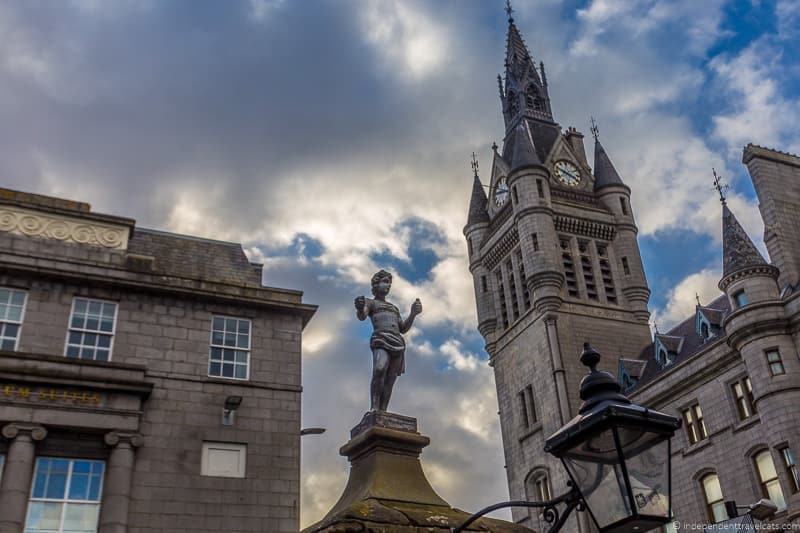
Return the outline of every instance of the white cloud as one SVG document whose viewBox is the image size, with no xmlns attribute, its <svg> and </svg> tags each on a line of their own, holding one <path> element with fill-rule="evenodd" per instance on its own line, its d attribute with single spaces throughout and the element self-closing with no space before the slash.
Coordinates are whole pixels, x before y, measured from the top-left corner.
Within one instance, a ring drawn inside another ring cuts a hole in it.
<svg viewBox="0 0 800 533">
<path fill-rule="evenodd" d="M 783 68 L 781 52 L 766 39 L 759 39 L 735 56 L 719 56 L 710 63 L 716 76 L 719 89 L 727 98 L 729 108 L 713 118 L 714 134 L 725 142 L 732 155 L 737 155 L 747 142 L 786 150 L 800 150 L 800 135 L 796 126 L 800 119 L 800 99 L 783 96 L 778 75 Z"/>
<path fill-rule="evenodd" d="M 658 326 L 660 332 L 665 332 L 685 319 L 694 315 L 695 307 L 697 302 L 696 295 L 698 295 L 702 304 L 706 305 L 721 294 L 717 286 L 721 276 L 721 271 L 712 269 L 705 269 L 688 276 L 679 282 L 674 288 L 669 291 L 668 300 L 664 308 L 653 313 L 652 319 Z"/>
<path fill-rule="evenodd" d="M 449 39 L 447 29 L 437 22 L 436 17 L 423 9 L 421 5 L 407 0 L 368 0 L 362 10 L 362 28 L 367 38 L 390 63 L 390 70 L 399 68 L 414 79 L 419 79 L 431 73 L 445 61 L 449 52 Z"/>
</svg>

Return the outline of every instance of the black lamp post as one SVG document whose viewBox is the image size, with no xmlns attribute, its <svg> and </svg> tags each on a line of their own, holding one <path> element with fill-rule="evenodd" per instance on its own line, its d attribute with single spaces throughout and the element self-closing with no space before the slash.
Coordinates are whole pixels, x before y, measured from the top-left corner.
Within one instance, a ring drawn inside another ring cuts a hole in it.
<svg viewBox="0 0 800 533">
<path fill-rule="evenodd" d="M 611 373 L 596 370 L 601 355 L 586 342 L 580 361 L 591 369 L 581 382 L 580 397 L 584 402 L 576 416 L 546 440 L 545 450 L 561 460 L 569 475 L 571 489 L 565 494 L 547 502 L 508 502 L 492 506 L 477 513 L 454 532 L 460 532 L 479 517 L 498 508 L 517 506 L 543 507 L 545 520 L 552 524 L 550 533 L 559 531 L 574 508 L 587 509 L 601 533 L 645 532 L 671 521 L 671 504 L 670 439 L 681 424 L 680 419 L 635 404 L 622 394 L 620 385 Z M 558 511 L 558 504 L 566 505 L 562 513 Z"/>
</svg>

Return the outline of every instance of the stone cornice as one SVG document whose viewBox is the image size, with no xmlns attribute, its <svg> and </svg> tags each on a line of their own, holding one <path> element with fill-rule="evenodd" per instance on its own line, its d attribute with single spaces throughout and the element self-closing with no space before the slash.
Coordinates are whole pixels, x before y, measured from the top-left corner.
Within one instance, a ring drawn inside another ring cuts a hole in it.
<svg viewBox="0 0 800 533">
<path fill-rule="evenodd" d="M 104 222 L 91 218 L 54 213 L 49 213 L 7 204 L 1 204 L 0 209 L 0 231 L 28 237 L 35 237 L 122 251 L 126 250 L 132 226 Z"/>
<path fill-rule="evenodd" d="M 301 292 L 267 287 L 260 287 L 211 282 L 203 280 L 159 275 L 132 271 L 107 265 L 96 265 L 17 254 L 8 254 L 0 252 L 0 268 L 10 271 L 54 278 L 62 280 L 67 279 L 99 286 L 111 286 L 140 291 L 158 292 L 194 298 L 202 298 L 214 301 L 231 302 L 269 309 L 279 309 L 287 313 L 302 316 L 304 327 L 315 313 L 318 306 L 296 302 Z"/>
<path fill-rule="evenodd" d="M 750 276 L 766 276 L 777 280 L 779 276 L 779 269 L 773 265 L 765 264 L 748 266 L 735 271 L 722 278 L 718 284 L 719 289 L 724 292 L 730 284 L 739 279 Z"/>
</svg>

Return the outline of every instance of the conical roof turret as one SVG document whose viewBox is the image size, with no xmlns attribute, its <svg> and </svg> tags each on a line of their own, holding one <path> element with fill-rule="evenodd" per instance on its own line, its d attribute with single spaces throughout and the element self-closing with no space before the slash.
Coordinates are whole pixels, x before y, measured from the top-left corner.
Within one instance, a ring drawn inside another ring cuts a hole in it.
<svg viewBox="0 0 800 533">
<path fill-rule="evenodd" d="M 723 202 L 722 217 L 723 233 L 723 278 L 737 271 L 750 267 L 766 265 L 767 263 L 734 215 L 728 207 L 726 202 Z"/>
<path fill-rule="evenodd" d="M 489 222 L 489 217 L 487 208 L 488 204 L 488 199 L 485 192 L 477 172 L 475 172 L 472 191 L 469 207 L 467 226 L 468 225 L 484 222 Z"/>
<path fill-rule="evenodd" d="M 601 143 L 599 137 L 595 136 L 594 163 L 594 174 L 595 178 L 594 191 L 613 185 L 625 185 Z"/>
<path fill-rule="evenodd" d="M 536 152 L 533 140 L 528 130 L 527 122 L 520 120 L 515 129 L 511 140 L 511 152 L 507 158 L 510 162 L 510 168 L 512 173 L 517 170 L 526 166 L 541 165 L 541 161 Z"/>
</svg>

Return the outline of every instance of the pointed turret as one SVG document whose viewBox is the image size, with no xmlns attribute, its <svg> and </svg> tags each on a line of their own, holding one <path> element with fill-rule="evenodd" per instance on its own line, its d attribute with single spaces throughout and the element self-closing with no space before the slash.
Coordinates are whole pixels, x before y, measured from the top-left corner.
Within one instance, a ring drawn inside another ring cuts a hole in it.
<svg viewBox="0 0 800 533">
<path fill-rule="evenodd" d="M 488 199 L 485 193 L 477 172 L 474 176 L 473 186 L 469 208 L 468 219 L 467 224 L 470 225 L 482 222 L 489 222 L 489 217 L 487 209 L 488 203 Z"/>
<path fill-rule="evenodd" d="M 777 280 L 779 272 L 776 267 L 767 263 L 734 215 L 728 207 L 724 193 L 728 188 L 712 168 L 714 176 L 714 185 L 719 194 L 722 207 L 723 267 L 723 275 L 718 285 L 721 290 L 725 291 L 731 300 L 734 309 L 751 302 L 778 295 Z"/>
<path fill-rule="evenodd" d="M 768 264 L 724 201 L 723 204 L 722 216 L 723 232 L 723 278 L 735 272 L 750 267 L 756 267 Z"/>
<path fill-rule="evenodd" d="M 511 162 L 510 168 L 512 173 L 519 169 L 530 166 L 542 164 L 536 152 L 535 146 L 527 127 L 527 125 L 524 121 L 518 123 L 511 140 L 511 153 L 509 158 Z"/>
<path fill-rule="evenodd" d="M 511 10 L 507 8 L 509 14 L 505 66 L 505 85 L 501 85 L 501 98 L 507 131 L 513 128 L 517 119 L 523 116 L 533 119 L 543 120 L 552 123 L 553 119 L 549 96 L 543 69 L 540 75 L 529 51 L 511 15 Z"/>
<path fill-rule="evenodd" d="M 595 138 L 594 161 L 594 173 L 595 179 L 594 190 L 597 191 L 605 187 L 613 185 L 624 185 L 622 180 L 597 136 Z"/>
</svg>

